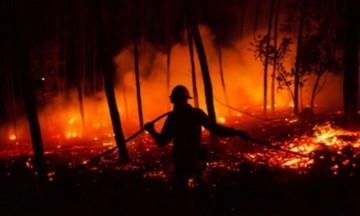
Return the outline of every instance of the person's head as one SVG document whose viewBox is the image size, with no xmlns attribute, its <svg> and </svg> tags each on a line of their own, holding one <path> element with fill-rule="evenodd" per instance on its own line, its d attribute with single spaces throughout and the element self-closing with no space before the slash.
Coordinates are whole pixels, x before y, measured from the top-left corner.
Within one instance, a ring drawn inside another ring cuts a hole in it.
<svg viewBox="0 0 360 216">
<path fill-rule="evenodd" d="M 176 85 L 178 86 L 174 87 L 171 93 L 170 98 L 171 103 L 176 104 L 186 104 L 188 100 L 192 98 L 189 93 L 188 89 L 185 86 L 181 85 Z"/>
</svg>

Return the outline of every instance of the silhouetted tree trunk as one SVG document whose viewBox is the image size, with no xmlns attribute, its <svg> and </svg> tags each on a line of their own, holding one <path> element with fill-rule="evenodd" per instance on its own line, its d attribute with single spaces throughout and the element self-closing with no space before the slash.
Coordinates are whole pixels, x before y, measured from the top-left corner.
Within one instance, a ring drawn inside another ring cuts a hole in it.
<svg viewBox="0 0 360 216">
<path fill-rule="evenodd" d="M 194 102 L 194 106 L 197 108 L 199 108 L 199 104 L 198 95 L 196 78 L 195 63 L 194 59 L 193 42 L 193 41 L 192 37 L 191 30 L 188 26 L 187 30 L 188 42 L 188 44 L 190 56 L 191 69 L 192 81 L 193 94 Z"/>
<path fill-rule="evenodd" d="M 131 35 L 133 44 L 134 52 L 133 50 L 134 58 L 134 68 L 135 74 L 136 90 L 136 94 L 138 110 L 138 115 L 140 128 L 142 128 L 144 124 L 143 121 L 143 113 L 142 109 L 141 90 L 140 80 L 139 61 L 139 46 L 140 40 L 144 41 L 145 25 L 144 19 L 146 19 L 145 8 L 144 2 L 141 0 L 135 0 L 133 1 L 132 2 L 133 10 L 133 14 L 131 17 L 132 25 L 132 33 Z"/>
<path fill-rule="evenodd" d="M 78 25 L 78 29 L 79 45 L 78 43 L 79 54 L 78 71 L 77 70 L 78 76 L 79 76 L 77 85 L 78 87 L 78 93 L 80 109 L 80 113 L 82 126 L 83 131 L 85 131 L 85 118 L 84 105 L 83 98 L 85 91 L 85 85 L 86 79 L 85 81 L 86 73 L 86 65 L 87 61 L 86 54 L 86 38 L 85 23 L 86 25 L 85 16 L 84 8 L 87 7 L 80 2 L 78 6 L 78 19 L 79 23 Z"/>
<path fill-rule="evenodd" d="M 167 94 L 170 95 L 170 74 L 171 58 L 171 47 L 169 47 L 167 48 L 167 52 L 166 69 L 166 86 Z M 168 110 L 170 110 L 170 107 L 168 107 Z M 168 44 L 167 46 L 169 46 Z"/>
<path fill-rule="evenodd" d="M 34 153 L 34 167 L 38 174 L 39 179 L 42 183 L 47 182 L 47 169 L 44 155 L 43 150 L 43 146 L 40 126 L 38 118 L 37 108 L 36 103 L 36 98 L 33 85 L 33 79 L 30 72 L 29 58 L 28 56 L 29 54 L 28 45 L 25 40 L 25 36 L 26 32 L 25 28 L 26 24 L 23 15 L 25 11 L 23 7 L 24 2 L 20 1 L 8 3 L 12 6 L 11 7 L 12 31 L 12 42 L 13 70 L 18 70 L 20 73 L 20 77 L 22 85 L 22 91 L 25 108 L 30 128 L 31 137 L 32 141 L 32 145 Z"/>
<path fill-rule="evenodd" d="M 138 108 L 138 112 L 140 128 L 142 128 L 144 124 L 143 121 L 142 103 L 141 96 L 140 80 L 139 63 L 138 44 L 138 39 L 135 38 L 134 41 L 134 56 L 135 70 L 136 88 L 137 92 L 136 90 Z"/>
<path fill-rule="evenodd" d="M 345 26 L 344 51 L 344 70 L 343 89 L 344 111 L 346 124 L 350 126 L 354 124 L 359 124 L 358 114 L 359 98 L 359 74 L 358 70 L 359 64 L 358 60 L 359 46 L 359 25 L 358 21 L 359 5 L 359 0 L 348 0 L 346 5 Z"/>
<path fill-rule="evenodd" d="M 255 16 L 253 30 L 254 35 L 255 35 L 258 27 L 258 23 L 260 11 L 260 0 L 256 0 L 256 3 Z"/>
<path fill-rule="evenodd" d="M 67 41 L 67 32 L 66 21 L 67 11 L 61 3 L 59 1 L 61 0 L 58 0 L 57 3 L 58 7 L 57 8 L 56 14 L 57 26 L 57 42 L 59 45 L 59 62 L 60 60 L 58 71 L 59 69 L 59 75 L 57 80 L 58 92 L 58 96 L 62 96 L 64 92 L 65 88 L 65 82 L 62 82 L 61 78 L 65 78 L 66 60 L 66 55 L 67 51 L 66 47 Z M 61 98 L 63 97 L 58 97 Z"/>
<path fill-rule="evenodd" d="M 211 80 L 207 62 L 206 56 L 201 37 L 198 27 L 197 21 L 194 18 L 191 10 L 187 4 L 187 15 L 190 28 L 193 35 L 193 37 L 197 51 L 203 78 L 205 92 L 205 96 L 208 114 L 211 119 L 216 122 L 216 118 L 213 100 L 213 93 Z"/>
<path fill-rule="evenodd" d="M 229 102 L 227 94 L 225 81 L 224 76 L 222 60 L 222 56 L 221 47 L 222 46 L 218 45 L 218 52 L 219 66 L 221 81 L 223 91 L 225 99 L 225 104 L 229 106 Z M 228 110 L 230 114 L 230 109 L 228 109 Z"/>
<path fill-rule="evenodd" d="M 11 48 L 11 33 L 9 30 L 11 23 L 8 22 L 9 18 L 7 18 L 8 14 L 8 6 L 7 8 L 8 1 L 1 1 L 0 4 L 0 40 L 2 44 L 0 51 L 0 95 L 0 125 L 4 122 L 11 120 L 13 123 L 14 134 L 16 135 L 16 120 L 17 116 L 16 111 L 16 97 L 14 89 L 14 78 L 17 77 L 15 73 L 11 73 L 12 70 L 11 65 L 12 56 L 8 53 Z"/>
<path fill-rule="evenodd" d="M 172 34 L 171 30 L 172 25 L 169 24 L 169 23 L 171 19 L 168 19 L 167 22 L 166 46 L 166 52 L 167 56 L 166 63 L 166 86 L 167 94 L 170 95 L 170 77 L 171 59 L 171 54 L 172 38 Z M 167 103 L 168 107 L 168 110 L 170 110 L 169 103 Z"/>
<path fill-rule="evenodd" d="M 104 81 L 105 91 L 107 99 L 114 133 L 115 137 L 116 144 L 119 150 L 120 160 L 125 162 L 129 160 L 129 158 L 123 133 L 121 125 L 120 116 L 117 106 L 114 88 L 114 65 L 112 59 L 113 54 L 110 50 L 111 46 L 110 35 L 110 27 L 109 18 L 105 16 L 108 15 L 108 7 L 102 7 L 107 5 L 100 0 L 94 0 L 95 14 L 97 18 L 96 20 L 98 39 L 98 47 L 100 51 L 100 56 L 102 67 L 104 75 Z"/>
<path fill-rule="evenodd" d="M 81 20 L 83 16 L 80 3 L 79 2 L 74 4 L 67 4 L 64 6 L 66 11 L 65 24 L 66 39 L 65 42 L 65 52 L 66 59 L 65 57 L 66 65 L 65 72 L 67 76 L 68 80 L 72 81 L 70 85 L 76 87 L 78 96 L 79 108 L 79 112 L 83 129 L 85 128 L 84 121 L 83 91 L 83 77 L 84 69 L 82 64 L 84 60 L 83 46 L 84 40 L 82 37 L 83 32 Z"/>
<path fill-rule="evenodd" d="M 270 12 L 269 17 L 268 29 L 267 36 L 267 42 L 265 55 L 264 66 L 264 80 L 263 103 L 263 107 L 264 105 L 263 112 L 265 116 L 267 112 L 267 90 L 268 86 L 267 81 L 268 72 L 269 58 L 269 53 L 270 43 L 271 33 L 272 23 L 274 11 L 274 0 L 271 0 Z"/>
<path fill-rule="evenodd" d="M 303 3 L 307 0 L 301 0 L 300 7 L 300 16 L 298 32 L 297 43 L 297 49 L 296 56 L 294 80 L 294 112 L 296 115 L 299 111 L 299 97 L 300 79 L 300 52 L 301 52 L 303 36 L 302 35 L 304 26 L 305 12 L 305 3 Z"/>
<path fill-rule="evenodd" d="M 81 119 L 82 129 L 85 130 L 85 118 L 83 102 L 83 90 L 81 82 L 84 82 L 82 81 L 78 84 L 77 88 L 79 104 L 80 114 Z"/>
<path fill-rule="evenodd" d="M 312 93 L 310 105 L 310 108 L 313 112 L 315 98 L 318 91 L 318 87 L 320 82 L 320 78 L 322 77 L 323 73 L 318 73 L 316 78 Z"/>
<path fill-rule="evenodd" d="M 245 11 L 246 11 L 247 0 L 242 0 L 241 3 L 241 7 L 238 15 L 239 17 L 239 23 L 240 25 L 238 31 L 239 29 L 239 35 L 240 39 L 242 39 L 244 35 L 245 18 L 245 13 L 246 15 Z"/>
<path fill-rule="evenodd" d="M 271 76 L 272 80 L 271 87 L 271 105 L 272 113 L 276 112 L 275 111 L 275 87 L 276 73 L 277 55 L 277 45 L 278 27 L 278 23 L 280 12 L 281 0 L 278 0 L 277 3 L 275 10 L 274 30 L 274 50 L 275 48 L 273 63 L 273 72 Z"/>
<path fill-rule="evenodd" d="M 128 121 L 130 120 L 129 113 L 127 98 L 126 88 L 125 84 L 122 89 L 123 94 L 124 110 L 127 122 Z"/>
</svg>

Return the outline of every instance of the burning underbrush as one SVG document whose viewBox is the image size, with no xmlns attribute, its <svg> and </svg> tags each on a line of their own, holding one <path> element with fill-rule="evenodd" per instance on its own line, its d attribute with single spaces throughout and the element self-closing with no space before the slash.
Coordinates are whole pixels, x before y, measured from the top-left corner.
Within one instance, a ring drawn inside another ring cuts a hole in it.
<svg viewBox="0 0 360 216">
<path fill-rule="evenodd" d="M 246 129 L 252 136 L 264 141 L 260 143 L 243 141 L 237 137 L 217 140 L 218 146 L 208 145 L 208 168 L 204 171 L 212 188 L 216 215 L 321 215 L 325 213 L 329 215 L 340 213 L 359 211 L 354 207 L 359 199 L 360 186 L 358 186 L 360 159 L 360 131 L 343 130 L 333 121 L 304 122 L 293 118 L 281 118 L 261 123 L 255 123 Z M 170 159 L 171 145 L 161 148 L 157 147 L 149 134 L 143 133 L 127 143 L 131 162 L 126 165 L 119 163 L 117 151 L 113 151 L 98 160 L 88 162 L 103 152 L 114 147 L 113 136 L 99 136 L 95 138 L 75 137 L 60 141 L 52 140 L 53 144 L 46 147 L 45 154 L 49 171 L 48 175 L 50 183 L 45 194 L 36 190 L 31 146 L 29 141 L 15 139 L 4 142 L 0 152 L 1 202 L 8 206 L 5 215 L 42 213 L 48 215 L 56 212 L 60 215 L 112 215 L 116 214 L 127 215 L 170 215 L 172 211 L 170 182 L 172 169 Z M 236 128 L 236 121 L 229 122 L 228 118 L 226 123 Z M 209 134 L 204 130 L 205 141 L 209 141 Z M 43 206 L 49 206 L 44 211 Z"/>
<path fill-rule="evenodd" d="M 252 130 L 252 134 L 268 138 L 260 142 L 244 142 L 239 138 L 217 139 L 217 145 L 207 145 L 209 150 L 207 174 L 211 175 L 212 170 L 221 169 L 231 172 L 246 172 L 253 173 L 265 169 L 271 171 L 285 170 L 296 175 L 323 175 L 336 176 L 340 175 L 353 176 L 359 174 L 360 158 L 360 132 L 341 129 L 330 121 L 315 124 L 311 123 L 300 123 L 293 119 L 283 119 L 270 122 L 271 126 L 263 124 Z M 52 181 L 57 172 L 67 170 L 84 170 L 100 172 L 106 169 L 142 172 L 145 178 L 167 178 L 171 172 L 171 163 L 169 157 L 171 150 L 171 144 L 163 148 L 156 147 L 154 141 L 146 132 L 127 143 L 127 147 L 132 161 L 126 165 L 118 164 L 118 155 L 114 152 L 88 164 L 89 160 L 105 151 L 114 147 L 114 141 L 111 135 L 91 138 L 79 137 L 69 137 L 65 140 L 50 140 L 52 143 L 51 147 L 47 147 L 45 153 L 49 170 L 49 177 Z M 8 177 L 12 173 L 11 168 L 13 163 L 19 166 L 19 160 L 29 172 L 34 173 L 30 141 L 14 139 L 3 143 L 0 153 L 2 170 Z M 205 140 L 209 142 L 209 134 L 204 130 Z M 282 135 L 275 135 L 277 133 Z"/>
</svg>

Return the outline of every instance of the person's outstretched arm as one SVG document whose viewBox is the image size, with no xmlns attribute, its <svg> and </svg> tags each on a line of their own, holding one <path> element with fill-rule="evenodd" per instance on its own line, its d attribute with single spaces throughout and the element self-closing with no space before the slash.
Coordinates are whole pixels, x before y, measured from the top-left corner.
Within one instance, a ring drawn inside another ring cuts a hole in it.
<svg viewBox="0 0 360 216">
<path fill-rule="evenodd" d="M 155 141 L 158 146 L 164 146 L 170 142 L 172 137 L 171 132 L 170 134 L 171 129 L 170 131 L 171 124 L 169 118 L 167 118 L 162 129 L 161 133 L 159 133 L 155 130 L 153 122 L 149 122 L 144 125 L 144 129 L 149 132 L 149 134 L 153 137 Z"/>
<path fill-rule="evenodd" d="M 252 139 L 250 135 L 243 131 L 234 129 L 235 128 L 225 126 L 218 124 L 210 119 L 202 110 L 199 110 L 199 115 L 201 123 L 205 128 L 212 132 L 213 132 L 221 137 L 227 137 L 240 136 L 243 140 L 247 141 Z"/>
</svg>

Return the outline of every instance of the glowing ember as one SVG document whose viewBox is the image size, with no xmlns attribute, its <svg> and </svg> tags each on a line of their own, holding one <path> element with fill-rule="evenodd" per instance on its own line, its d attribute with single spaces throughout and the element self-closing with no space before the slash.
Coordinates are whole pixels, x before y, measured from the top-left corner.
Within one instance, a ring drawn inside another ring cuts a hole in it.
<svg viewBox="0 0 360 216">
<path fill-rule="evenodd" d="M 254 172 L 261 167 L 268 169 L 282 169 L 291 170 L 299 174 L 306 174 L 315 169 L 326 172 L 332 175 L 342 175 L 345 167 L 350 175 L 354 175 L 352 170 L 357 169 L 357 159 L 360 154 L 360 135 L 358 131 L 354 132 L 338 128 L 330 123 L 315 125 L 308 133 L 289 133 L 286 140 L 278 141 L 272 141 L 271 145 L 290 151 L 309 156 L 303 157 L 256 144 L 241 142 L 240 146 L 237 138 L 219 139 L 218 142 L 227 150 L 223 152 L 210 151 L 207 172 L 211 174 L 216 169 L 221 169 L 233 172 L 243 172 L 245 167 L 249 172 Z M 90 159 L 115 146 L 114 135 L 107 130 L 103 133 L 95 133 L 88 137 L 89 133 L 83 135 L 76 128 L 76 118 L 71 118 L 67 127 L 67 137 L 54 136 L 51 146 L 45 148 L 45 155 L 49 161 L 50 172 L 49 176 L 50 182 L 54 177 L 54 171 L 59 162 L 66 168 L 75 168 L 81 164 L 86 164 Z M 117 154 L 113 154 L 103 158 L 93 164 L 86 165 L 88 171 L 95 172 L 101 172 L 105 169 L 141 172 L 143 178 L 158 178 L 166 180 L 171 169 L 168 168 L 171 152 L 171 144 L 165 148 L 158 148 L 148 133 L 144 133 L 127 143 L 131 159 L 131 164 L 124 166 L 117 165 Z M 0 155 L 8 157 L 26 155 L 32 156 L 31 144 L 15 136 L 11 137 L 18 143 L 15 150 L 4 149 Z M 294 127 L 298 126 L 299 119 L 283 118 L 281 124 Z M 220 117 L 218 122 L 242 122 L 236 115 L 228 119 Z M 26 168 L 33 170 L 33 162 L 31 157 L 23 162 Z M 264 130 L 266 136 L 274 129 L 267 127 L 259 127 L 260 132 Z M 204 140 L 209 140 L 210 135 L 207 130 L 203 130 Z M 274 120 L 271 125 L 278 124 Z M 12 144 L 16 142 L 7 141 Z"/>
<path fill-rule="evenodd" d="M 288 141 L 273 143 L 273 145 L 280 146 L 284 149 L 299 153 L 310 156 L 308 157 L 302 157 L 277 151 L 271 149 L 265 153 L 249 153 L 243 154 L 248 160 L 257 163 L 265 161 L 270 167 L 275 167 L 297 169 L 301 170 L 310 168 L 310 166 L 314 164 L 314 159 L 313 157 L 316 152 L 325 150 L 334 155 L 331 159 L 332 162 L 336 163 L 336 157 L 341 156 L 346 158 L 339 163 L 346 166 L 350 163 L 350 158 L 346 157 L 355 157 L 360 151 L 359 147 L 360 145 L 360 137 L 358 132 L 352 132 L 337 128 L 331 125 L 332 124 L 328 122 L 323 125 L 316 125 L 313 129 L 313 136 L 305 135 Z M 337 172 L 338 174 L 339 164 L 333 164 L 330 168 L 336 176 Z M 349 148 L 351 147 L 352 151 L 350 155 L 343 155 L 344 149 Z M 324 160 L 327 158 L 323 155 L 319 155 L 319 160 Z"/>
</svg>

